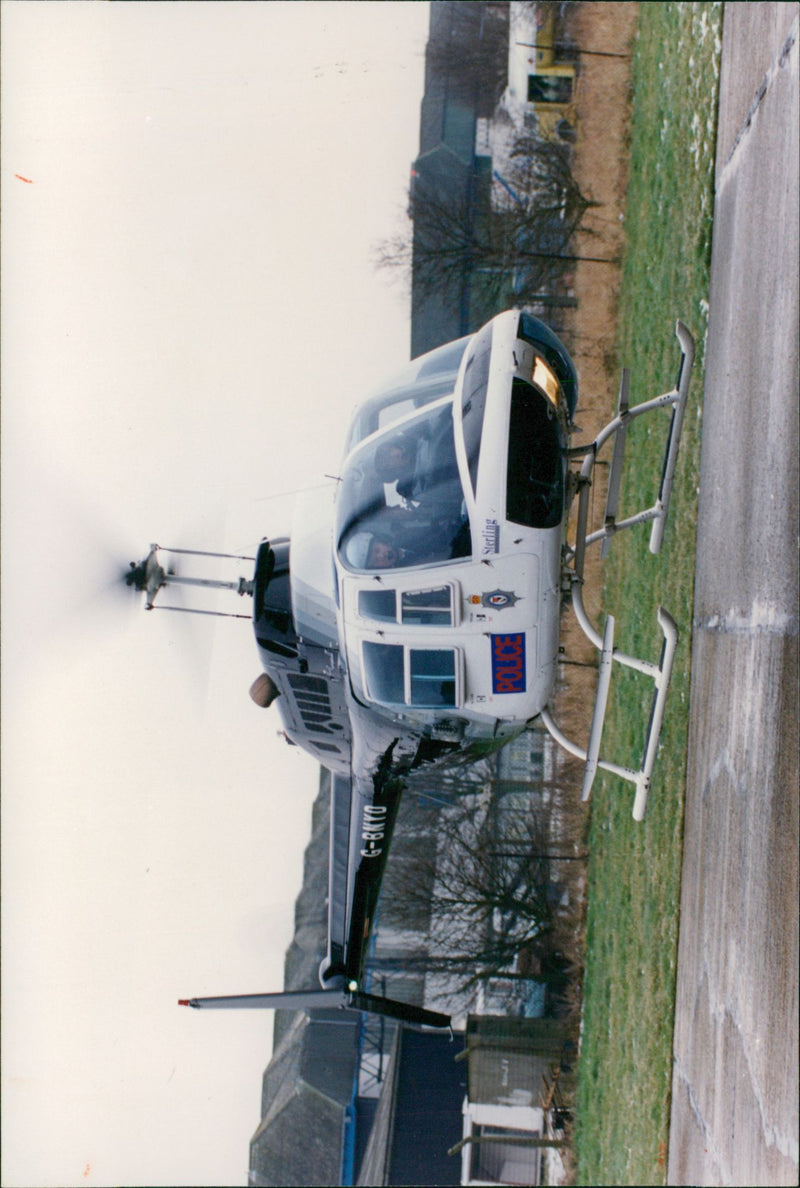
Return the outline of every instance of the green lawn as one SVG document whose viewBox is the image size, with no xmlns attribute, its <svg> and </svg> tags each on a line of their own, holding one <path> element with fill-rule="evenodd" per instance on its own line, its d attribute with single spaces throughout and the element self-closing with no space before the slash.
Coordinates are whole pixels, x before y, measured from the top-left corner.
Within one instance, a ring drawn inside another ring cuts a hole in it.
<svg viewBox="0 0 800 1188">
<path fill-rule="evenodd" d="M 616 644 L 625 650 L 656 661 L 661 649 L 655 612 L 659 602 L 672 612 L 682 632 L 646 820 L 640 825 L 631 820 L 632 788 L 613 777 L 597 778 L 592 798 L 583 1029 L 577 1088 L 575 1148 L 578 1184 L 665 1183 L 668 1138 L 686 747 L 688 723 L 697 492 L 713 202 L 713 174 L 722 14 L 721 4 L 642 4 L 633 67 L 631 174 L 626 216 L 627 244 L 620 304 L 619 359 L 631 367 L 631 400 L 637 402 L 673 387 L 680 354 L 673 326 L 679 316 L 697 337 L 697 357 L 668 526 L 660 556 L 648 554 L 649 528 L 639 527 L 616 538 L 606 570 L 605 604 L 617 619 Z M 606 719 L 603 752 L 623 762 L 640 760 L 653 685 L 643 678 L 616 672 Z M 669 416 L 665 413 L 637 420 L 629 432 L 622 511 L 653 502 Z"/>
</svg>

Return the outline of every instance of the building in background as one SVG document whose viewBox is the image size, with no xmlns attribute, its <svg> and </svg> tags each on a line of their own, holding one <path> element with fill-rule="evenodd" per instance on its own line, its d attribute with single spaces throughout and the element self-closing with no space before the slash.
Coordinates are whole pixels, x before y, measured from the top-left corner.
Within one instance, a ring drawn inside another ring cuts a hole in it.
<svg viewBox="0 0 800 1188">
<path fill-rule="evenodd" d="M 464 1057 L 468 1072 L 467 1094 L 464 1102 L 462 1138 L 457 1146 L 461 1159 L 461 1185 L 497 1183 L 527 1185 L 558 1182 L 563 1171 L 557 1151 L 565 1144 L 559 1134 L 567 1113 L 559 1108 L 561 1085 L 572 1077 L 572 1042 L 567 1029 L 556 1021 L 482 1016 L 468 1019 Z"/>
<path fill-rule="evenodd" d="M 409 205 L 411 220 L 411 358 L 472 332 L 505 307 L 520 305 L 559 328 L 559 310 L 575 305 L 570 286 L 570 241 L 589 203 L 576 184 L 571 169 L 571 143 L 574 137 L 577 52 L 570 41 L 565 5 L 442 0 L 432 4 L 421 117 L 419 153 L 412 166 Z"/>
<path fill-rule="evenodd" d="M 476 141 L 477 131 L 490 119 L 507 81 L 508 3 L 473 3 L 462 0 L 432 3 L 429 37 L 426 50 L 425 88 L 421 108 L 419 153 L 412 166 L 410 196 L 413 225 L 411 358 L 473 331 L 485 320 L 474 308 L 474 270 L 463 251 L 474 225 L 486 217 L 491 191 L 491 158 Z M 436 255 L 446 255 L 447 263 L 437 264 Z"/>
</svg>

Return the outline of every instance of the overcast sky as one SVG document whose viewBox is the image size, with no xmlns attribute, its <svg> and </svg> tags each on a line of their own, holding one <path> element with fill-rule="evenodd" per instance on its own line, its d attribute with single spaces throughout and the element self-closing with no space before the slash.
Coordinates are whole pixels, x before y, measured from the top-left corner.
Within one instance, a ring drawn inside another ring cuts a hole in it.
<svg viewBox="0 0 800 1188">
<path fill-rule="evenodd" d="M 246 1183 L 249 1138 L 259 1122 L 260 1078 L 270 1053 L 272 1016 L 259 1013 L 197 1013 L 176 1008 L 177 997 L 280 988 L 318 777 L 317 765 L 277 737 L 278 719 L 252 706 L 246 690 L 260 668 L 247 622 L 144 613 L 140 601 L 111 599 L 107 583 L 152 542 L 252 552 L 261 537 L 288 528 L 292 502 L 279 494 L 324 482 L 339 466 L 347 418 L 356 403 L 409 357 L 409 294 L 372 268 L 373 245 L 403 224 L 410 163 L 417 149 L 427 3 L 21 3 L 2 3 L 3 961 L 3 1183 L 7 1185 Z M 250 611 L 234 594 L 230 610 Z"/>
</svg>

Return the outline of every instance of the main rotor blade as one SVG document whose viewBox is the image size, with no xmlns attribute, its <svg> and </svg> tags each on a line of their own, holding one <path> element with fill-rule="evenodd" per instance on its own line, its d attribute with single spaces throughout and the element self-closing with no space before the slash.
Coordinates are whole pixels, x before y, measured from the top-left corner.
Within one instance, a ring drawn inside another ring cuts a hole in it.
<svg viewBox="0 0 800 1188">
<path fill-rule="evenodd" d="M 418 1006 L 363 992 L 355 991 L 348 995 L 349 1005 L 353 1008 L 398 1019 L 413 1025 L 445 1029 L 449 1029 L 451 1025 L 451 1016 Z"/>
<path fill-rule="evenodd" d="M 200 556 L 229 559 L 239 559 L 249 561 L 255 561 L 255 557 L 250 555 L 243 555 L 192 549 L 180 548 L 174 548 L 159 545 L 158 548 L 163 551 L 173 554 Z"/>
</svg>

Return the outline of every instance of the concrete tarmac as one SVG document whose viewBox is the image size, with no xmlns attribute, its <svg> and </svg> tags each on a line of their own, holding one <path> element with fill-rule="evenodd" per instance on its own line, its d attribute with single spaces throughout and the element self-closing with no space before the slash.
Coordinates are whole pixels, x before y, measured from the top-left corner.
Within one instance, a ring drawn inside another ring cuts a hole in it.
<svg viewBox="0 0 800 1188">
<path fill-rule="evenodd" d="M 798 338 L 799 103 L 797 4 L 727 3 L 724 10 L 711 286 L 700 483 L 690 725 L 668 1181 L 672 1184 L 798 1184 Z"/>
</svg>

